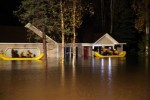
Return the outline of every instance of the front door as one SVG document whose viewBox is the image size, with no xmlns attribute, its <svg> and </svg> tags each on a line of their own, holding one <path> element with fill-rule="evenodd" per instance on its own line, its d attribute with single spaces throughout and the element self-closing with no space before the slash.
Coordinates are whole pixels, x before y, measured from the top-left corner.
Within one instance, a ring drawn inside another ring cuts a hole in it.
<svg viewBox="0 0 150 100">
<path fill-rule="evenodd" d="M 84 58 L 87 58 L 89 55 L 89 48 L 90 47 L 86 46 L 84 48 Z"/>
</svg>

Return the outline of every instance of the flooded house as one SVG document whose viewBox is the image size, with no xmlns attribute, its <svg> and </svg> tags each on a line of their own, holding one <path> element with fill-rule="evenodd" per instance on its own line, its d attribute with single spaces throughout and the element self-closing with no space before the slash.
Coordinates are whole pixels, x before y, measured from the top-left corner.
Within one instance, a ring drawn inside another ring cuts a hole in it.
<svg viewBox="0 0 150 100">
<path fill-rule="evenodd" d="M 116 40 L 110 35 L 107 33 L 105 33 L 97 40 L 93 43 L 77 43 L 75 44 L 76 48 L 76 56 L 79 57 L 93 57 L 95 51 L 101 52 L 102 48 L 112 49 L 116 49 L 120 52 L 124 50 L 124 45 L 125 47 L 126 43 L 121 43 Z M 26 55 L 26 53 L 29 49 L 34 55 L 39 55 L 42 51 L 43 53 L 43 43 L 0 43 L 0 49 L 2 53 L 3 51 L 6 55 L 11 57 L 11 49 L 14 49 L 18 51 L 18 54 L 21 54 L 23 51 Z M 47 47 L 47 57 L 57 57 L 57 58 L 61 57 L 61 43 L 58 43 L 51 38 L 47 36 L 46 35 Z M 65 43 L 64 52 L 64 56 L 67 57 L 72 57 L 72 43 Z M 37 35 L 41 36 L 43 35 L 39 34 Z"/>
</svg>

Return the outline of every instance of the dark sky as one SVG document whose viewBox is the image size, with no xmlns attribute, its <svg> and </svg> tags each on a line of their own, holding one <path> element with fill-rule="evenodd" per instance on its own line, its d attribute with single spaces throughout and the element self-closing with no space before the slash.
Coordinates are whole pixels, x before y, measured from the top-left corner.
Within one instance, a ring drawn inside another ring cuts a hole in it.
<svg viewBox="0 0 150 100">
<path fill-rule="evenodd" d="M 26 35 L 27 36 L 26 30 L 23 26 L 23 25 L 20 24 L 17 18 L 13 15 L 13 11 L 15 10 L 19 3 L 20 2 L 16 2 L 20 0 L 8 0 L 10 1 L 5 0 L 1 0 L 0 3 L 0 14 L 1 12 L 0 17 L 0 34 L 1 34 L 0 38 L 0 42 L 2 43 L 5 42 L 3 43 L 8 42 L 25 42 L 27 41 L 26 37 L 27 39 Z"/>
<path fill-rule="evenodd" d="M 19 23 L 17 19 L 13 14 L 13 12 L 19 4 L 19 2 L 16 2 L 20 0 L 9 0 L 9 2 L 6 0 L 2 0 L 4 1 L 0 1 L 0 13 L 1 11 L 0 18 L 0 25 L 18 25 Z"/>
</svg>

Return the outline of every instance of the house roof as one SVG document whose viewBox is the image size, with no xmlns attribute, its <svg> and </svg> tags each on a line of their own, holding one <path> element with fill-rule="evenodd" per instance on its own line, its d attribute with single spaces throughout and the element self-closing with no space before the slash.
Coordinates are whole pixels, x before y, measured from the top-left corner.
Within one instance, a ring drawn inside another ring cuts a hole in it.
<svg viewBox="0 0 150 100">
<path fill-rule="evenodd" d="M 105 34 L 94 43 L 95 44 L 119 44 L 119 42 L 117 41 L 107 33 Z"/>
</svg>

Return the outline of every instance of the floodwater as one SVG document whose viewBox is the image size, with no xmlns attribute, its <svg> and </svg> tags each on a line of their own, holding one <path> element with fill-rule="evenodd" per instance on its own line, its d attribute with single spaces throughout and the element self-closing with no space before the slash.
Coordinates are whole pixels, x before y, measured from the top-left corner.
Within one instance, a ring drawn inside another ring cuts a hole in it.
<svg viewBox="0 0 150 100">
<path fill-rule="evenodd" d="M 104 58 L 99 59 L 95 58 L 96 59 L 87 58 L 77 59 L 76 65 L 72 66 L 70 61 L 68 59 L 63 67 L 60 63 L 59 63 L 57 59 L 53 59 L 49 58 L 48 60 L 48 64 L 46 67 L 42 61 L 4 61 L 0 60 L 0 100 L 150 100 L 150 64 L 147 59 L 134 57 L 132 58 Z"/>
</svg>

